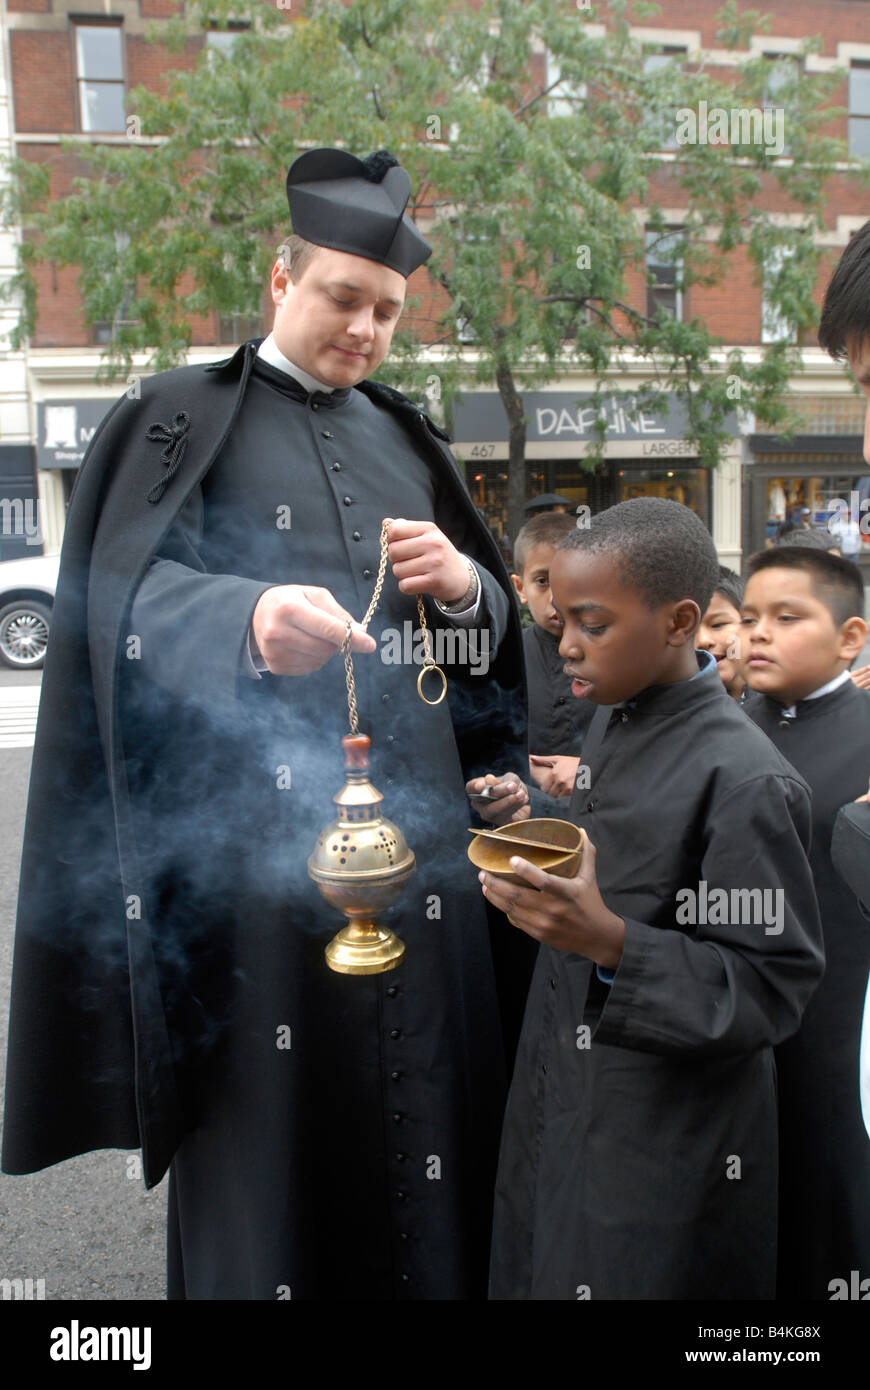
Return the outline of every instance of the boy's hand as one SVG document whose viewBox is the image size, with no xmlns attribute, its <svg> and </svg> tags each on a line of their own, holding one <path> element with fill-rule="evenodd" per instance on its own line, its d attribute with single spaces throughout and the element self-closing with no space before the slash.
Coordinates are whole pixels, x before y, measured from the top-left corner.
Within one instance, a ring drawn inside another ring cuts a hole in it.
<svg viewBox="0 0 870 1390">
<path fill-rule="evenodd" d="M 870 689 L 870 665 L 866 665 L 862 667 L 855 669 L 850 672 L 851 678 L 855 685 L 861 689 Z"/>
<path fill-rule="evenodd" d="M 570 796 L 573 791 L 580 759 L 561 755 L 540 756 L 529 754 L 530 775 L 544 793 L 555 798 Z"/>
<path fill-rule="evenodd" d="M 577 874 L 572 878 L 563 878 L 550 874 L 517 857 L 510 860 L 511 869 L 528 883 L 528 888 L 508 883 L 484 872 L 478 874 L 485 896 L 494 906 L 509 914 L 514 924 L 538 941 L 560 950 L 574 952 L 585 956 L 604 968 L 615 970 L 621 959 L 625 935 L 625 921 L 607 908 L 599 892 L 595 870 L 595 850 L 585 831 L 581 831 L 583 850 Z"/>
<path fill-rule="evenodd" d="M 488 802 L 482 801 L 473 802 L 474 808 L 482 818 L 489 823 L 499 825 L 528 818 L 530 814 L 528 792 L 523 782 L 515 774 L 508 774 L 501 780 L 491 773 L 467 782 L 465 790 L 469 797 L 482 791 L 486 785 L 493 788 L 494 799 Z"/>
</svg>

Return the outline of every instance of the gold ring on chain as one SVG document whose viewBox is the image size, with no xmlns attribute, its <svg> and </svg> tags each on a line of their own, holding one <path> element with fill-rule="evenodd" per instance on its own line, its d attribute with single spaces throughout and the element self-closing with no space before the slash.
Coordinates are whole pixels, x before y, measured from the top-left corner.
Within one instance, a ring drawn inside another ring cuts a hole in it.
<svg viewBox="0 0 870 1390">
<path fill-rule="evenodd" d="M 440 704 L 445 697 L 447 689 L 447 679 L 442 669 L 435 662 L 423 665 L 417 677 L 417 691 L 420 699 L 428 705 L 433 706 Z M 430 672 L 436 673 L 440 676 L 442 684 L 441 692 L 436 699 L 428 699 L 424 694 L 422 688 L 422 682 L 425 675 Z"/>
</svg>

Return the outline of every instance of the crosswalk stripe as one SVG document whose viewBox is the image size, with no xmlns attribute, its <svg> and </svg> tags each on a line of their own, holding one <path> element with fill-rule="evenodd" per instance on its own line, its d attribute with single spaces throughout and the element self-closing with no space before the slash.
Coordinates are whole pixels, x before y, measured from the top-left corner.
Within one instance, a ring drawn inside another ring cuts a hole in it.
<svg viewBox="0 0 870 1390">
<path fill-rule="evenodd" d="M 0 750 L 33 747 L 41 687 L 37 686 L 0 687 Z"/>
</svg>

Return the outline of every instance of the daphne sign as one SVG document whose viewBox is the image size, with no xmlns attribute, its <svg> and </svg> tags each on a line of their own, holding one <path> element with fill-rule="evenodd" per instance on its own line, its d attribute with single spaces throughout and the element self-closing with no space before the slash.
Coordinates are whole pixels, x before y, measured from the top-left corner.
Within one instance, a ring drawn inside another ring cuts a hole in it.
<svg viewBox="0 0 870 1390">
<path fill-rule="evenodd" d="M 562 391 L 524 392 L 522 399 L 529 443 L 596 442 L 601 427 L 605 441 L 632 441 L 680 440 L 686 435 L 687 421 L 684 405 L 670 396 L 655 410 L 643 404 L 639 395 L 609 393 L 597 398 L 591 393 L 574 393 Z M 495 392 L 465 393 L 453 406 L 453 436 L 459 443 L 470 444 L 508 440 L 507 418 L 499 395 Z M 725 426 L 738 435 L 736 416 L 729 415 Z"/>
</svg>

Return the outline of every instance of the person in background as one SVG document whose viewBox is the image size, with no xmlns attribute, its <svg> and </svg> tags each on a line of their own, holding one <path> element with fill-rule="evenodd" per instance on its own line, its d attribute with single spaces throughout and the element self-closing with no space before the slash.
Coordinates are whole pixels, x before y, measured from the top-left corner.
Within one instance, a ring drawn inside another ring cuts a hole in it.
<svg viewBox="0 0 870 1390">
<path fill-rule="evenodd" d="M 565 673 L 559 650 L 564 622 L 553 606 L 549 569 L 559 543 L 576 528 L 573 517 L 557 512 L 545 512 L 530 519 L 519 531 L 514 548 L 516 572 L 510 575 L 520 603 L 527 605 L 533 621 L 523 632 L 529 706 L 528 744 L 531 777 L 549 799 L 569 797 L 574 786 L 585 731 L 591 720 L 594 707 L 571 698 L 571 680 Z M 559 811 L 536 798 L 535 811 L 559 815 Z"/>
<path fill-rule="evenodd" d="M 727 567 L 720 566 L 716 589 L 702 620 L 697 641 L 698 649 L 710 652 L 717 664 L 717 670 L 729 695 L 741 702 L 745 691 L 745 679 L 740 658 L 741 615 L 740 610 L 743 594 L 743 584 L 739 576 Z"/>
</svg>

